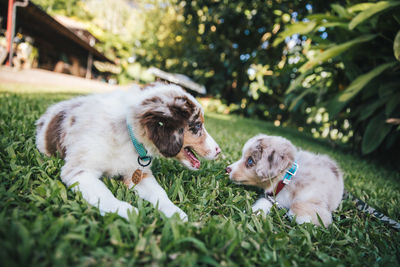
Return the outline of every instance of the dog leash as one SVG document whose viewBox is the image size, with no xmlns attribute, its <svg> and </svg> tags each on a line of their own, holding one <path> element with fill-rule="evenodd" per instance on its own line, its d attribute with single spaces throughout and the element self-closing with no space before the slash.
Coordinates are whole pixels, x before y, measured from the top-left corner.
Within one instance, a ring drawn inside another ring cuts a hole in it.
<svg viewBox="0 0 400 267">
<path fill-rule="evenodd" d="M 397 230 L 400 230 L 400 223 L 392 219 L 380 212 L 373 208 L 363 201 L 355 197 L 346 190 L 344 190 L 344 192 L 342 200 L 344 199 L 348 199 L 354 202 L 358 210 L 362 211 L 362 212 L 370 214 L 377 218 L 379 220 L 390 225 L 392 227 Z"/>
<path fill-rule="evenodd" d="M 348 199 L 354 202 L 355 202 L 356 207 L 359 211 L 372 215 L 382 222 L 386 223 L 392 227 L 397 230 L 400 230 L 400 223 L 392 219 L 380 212 L 373 208 L 363 201 L 355 197 L 346 190 L 344 190 L 344 194 L 343 195 L 342 200 Z M 276 208 L 280 210 L 283 209 L 287 209 L 286 208 L 280 205 L 272 195 L 270 195 L 264 194 L 264 197 L 273 204 Z M 287 213 L 286 211 L 285 216 L 290 219 L 293 219 L 293 216 Z"/>
</svg>

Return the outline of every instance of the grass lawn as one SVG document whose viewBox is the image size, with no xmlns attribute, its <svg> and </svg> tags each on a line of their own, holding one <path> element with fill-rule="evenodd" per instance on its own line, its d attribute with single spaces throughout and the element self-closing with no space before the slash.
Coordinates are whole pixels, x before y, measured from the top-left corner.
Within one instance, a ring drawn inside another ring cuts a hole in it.
<svg viewBox="0 0 400 267">
<path fill-rule="evenodd" d="M 112 213 L 102 217 L 96 208 L 87 205 L 80 195 L 72 193 L 60 180 L 60 171 L 63 161 L 55 157 L 49 158 L 39 153 L 35 146 L 34 123 L 50 104 L 74 96 L 70 94 L 34 93 L 8 93 L 9 88 L 0 84 L 0 151 L 0 258 L 2 266 L 140 266 L 147 265 L 190 266 L 205 265 L 228 266 L 276 265 L 293 266 L 337 265 L 356 266 L 387 265 L 396 266 L 400 265 L 400 233 L 370 216 L 359 212 L 351 201 L 345 199 L 334 214 L 334 223 L 327 228 L 317 227 L 309 224 L 297 225 L 283 216 L 284 211 L 273 210 L 270 215 L 252 216 L 250 207 L 260 194 L 256 189 L 231 184 L 224 174 L 224 169 L 227 164 L 239 158 L 243 144 L 249 138 L 258 133 L 284 136 L 303 149 L 328 154 L 339 162 L 345 174 L 345 186 L 348 191 L 396 220 L 400 220 L 400 174 L 396 171 L 383 168 L 376 164 L 338 150 L 290 129 L 278 128 L 269 123 L 232 116 L 206 114 L 206 125 L 209 132 L 220 145 L 226 157 L 213 162 L 202 162 L 202 169 L 197 172 L 189 171 L 173 160 L 163 159 L 154 161 L 153 172 L 171 199 L 189 215 L 189 222 L 185 223 L 176 218 L 166 219 L 147 202 L 140 199 L 119 181 L 104 179 L 107 185 L 118 198 L 129 202 L 139 208 L 139 215 L 133 214 L 128 222 Z"/>
</svg>

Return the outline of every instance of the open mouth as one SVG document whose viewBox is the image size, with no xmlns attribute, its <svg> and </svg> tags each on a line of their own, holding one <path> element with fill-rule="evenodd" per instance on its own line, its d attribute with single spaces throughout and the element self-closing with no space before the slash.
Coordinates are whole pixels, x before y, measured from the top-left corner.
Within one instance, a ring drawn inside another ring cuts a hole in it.
<svg viewBox="0 0 400 267">
<path fill-rule="evenodd" d="M 197 157 L 193 149 L 189 147 L 185 147 L 184 150 L 186 158 L 188 159 L 190 163 L 193 168 L 198 169 L 200 168 L 200 161 Z"/>
<path fill-rule="evenodd" d="M 232 182 L 238 184 L 243 184 L 249 182 L 249 180 L 235 180 L 231 179 Z"/>
</svg>

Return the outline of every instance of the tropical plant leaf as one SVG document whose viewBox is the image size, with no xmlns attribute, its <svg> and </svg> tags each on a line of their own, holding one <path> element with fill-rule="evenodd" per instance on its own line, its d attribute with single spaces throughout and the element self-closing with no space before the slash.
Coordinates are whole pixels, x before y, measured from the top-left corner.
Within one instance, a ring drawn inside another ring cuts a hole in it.
<svg viewBox="0 0 400 267">
<path fill-rule="evenodd" d="M 348 8 L 347 7 L 348 12 L 352 13 L 360 11 L 363 11 L 375 5 L 375 3 L 358 3 L 360 4 L 356 4 Z"/>
<path fill-rule="evenodd" d="M 398 62 L 391 62 L 380 65 L 367 73 L 361 75 L 354 80 L 344 91 L 340 93 L 328 104 L 327 109 L 331 117 L 335 117 L 346 105 L 351 99 L 355 96 L 374 78 L 379 75 L 384 71 L 389 68 L 394 66 Z"/>
<path fill-rule="evenodd" d="M 378 99 L 380 100 L 376 100 L 369 104 L 370 103 L 360 106 L 359 108 L 361 112 L 360 111 L 360 115 L 358 119 L 360 121 L 362 121 L 368 118 L 376 112 L 376 110 L 377 110 L 387 103 L 389 98 L 387 97 L 385 97 L 383 98 Z"/>
<path fill-rule="evenodd" d="M 321 23 L 320 22 L 319 27 L 331 28 L 329 27 L 339 27 L 343 28 L 348 29 L 348 23 L 346 22 L 323 22 L 325 23 Z"/>
<path fill-rule="evenodd" d="M 399 61 L 400 61 L 400 31 L 398 31 L 395 37 L 393 46 L 394 54 L 395 58 Z"/>
<path fill-rule="evenodd" d="M 347 9 L 342 6 L 338 4 L 332 4 L 331 7 L 339 16 L 339 17 L 343 18 L 347 18 L 348 19 L 352 17 L 350 13 L 349 13 Z"/>
<path fill-rule="evenodd" d="M 346 22 L 347 20 L 343 18 L 329 14 L 314 14 L 307 16 L 307 19 L 311 21 L 316 21 L 319 23 L 324 21 L 333 22 Z"/>
<path fill-rule="evenodd" d="M 363 136 L 362 145 L 361 149 L 363 154 L 368 154 L 376 150 L 383 141 L 390 131 L 393 126 L 385 122 L 386 119 L 384 113 L 381 113 L 371 119 L 369 123 Z"/>
<path fill-rule="evenodd" d="M 399 93 L 397 94 L 396 94 L 389 100 L 385 106 L 385 115 L 387 116 L 391 116 L 392 112 L 398 107 L 400 106 L 400 93 Z"/>
<path fill-rule="evenodd" d="M 396 14 L 393 14 L 393 18 L 400 24 L 400 15 Z"/>
<path fill-rule="evenodd" d="M 312 68 L 316 65 L 324 62 L 341 54 L 346 51 L 353 46 L 358 44 L 361 43 L 369 41 L 376 37 L 376 35 L 372 34 L 368 35 L 364 35 L 347 42 L 337 45 L 334 46 L 323 52 L 310 60 L 304 64 L 302 66 L 298 71 L 302 72 L 306 71 Z"/>
<path fill-rule="evenodd" d="M 306 34 L 310 32 L 314 29 L 317 24 L 315 21 L 311 21 L 307 22 L 299 22 L 294 24 L 288 25 L 284 31 L 280 33 L 276 39 L 274 40 L 273 45 L 274 47 L 278 45 L 288 37 L 294 34 Z"/>
<path fill-rule="evenodd" d="M 299 103 L 307 94 L 315 92 L 315 86 L 311 86 L 313 87 L 308 88 L 305 90 L 292 101 L 290 105 L 289 110 L 292 111 L 296 109 Z"/>
<path fill-rule="evenodd" d="M 381 1 L 374 4 L 365 10 L 361 12 L 356 16 L 353 18 L 349 24 L 349 29 L 352 30 L 360 24 L 362 23 L 372 16 L 380 12 L 389 8 L 392 8 L 400 5 L 400 1 L 395 1 L 397 2 L 391 1 Z"/>
<path fill-rule="evenodd" d="M 393 93 L 394 94 L 397 92 L 399 92 L 400 86 L 400 79 L 395 79 L 392 81 L 385 81 L 385 83 L 381 84 L 381 86 L 379 88 L 379 96 L 380 98 L 388 96 L 393 97 Z M 400 102 L 400 99 L 399 100 Z"/>
</svg>

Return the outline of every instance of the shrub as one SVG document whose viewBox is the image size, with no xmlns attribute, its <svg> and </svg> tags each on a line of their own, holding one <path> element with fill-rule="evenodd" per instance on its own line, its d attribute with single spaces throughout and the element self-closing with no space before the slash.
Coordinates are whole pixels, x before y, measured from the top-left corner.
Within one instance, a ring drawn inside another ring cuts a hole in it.
<svg viewBox="0 0 400 267">
<path fill-rule="evenodd" d="M 399 151 L 400 127 L 396 124 L 400 115 L 400 65 L 399 61 L 400 31 L 398 32 L 400 21 L 400 1 L 380 1 L 375 3 L 362 3 L 345 7 L 337 4 L 331 4 L 331 10 L 327 13 L 310 15 L 306 20 L 289 25 L 274 41 L 275 46 L 295 33 L 301 34 L 309 39 L 302 48 L 302 52 L 306 59 L 304 63 L 298 68 L 298 77 L 294 79 L 286 92 L 286 102 L 291 113 L 301 113 L 307 116 L 316 114 L 311 109 L 318 110 L 323 107 L 328 117 L 325 122 L 328 126 L 328 134 L 325 127 L 319 128 L 328 136 L 330 129 L 340 133 L 342 137 L 347 136 L 358 149 L 364 154 L 381 151 Z M 342 126 L 346 123 L 351 125 L 346 129 Z"/>
</svg>

